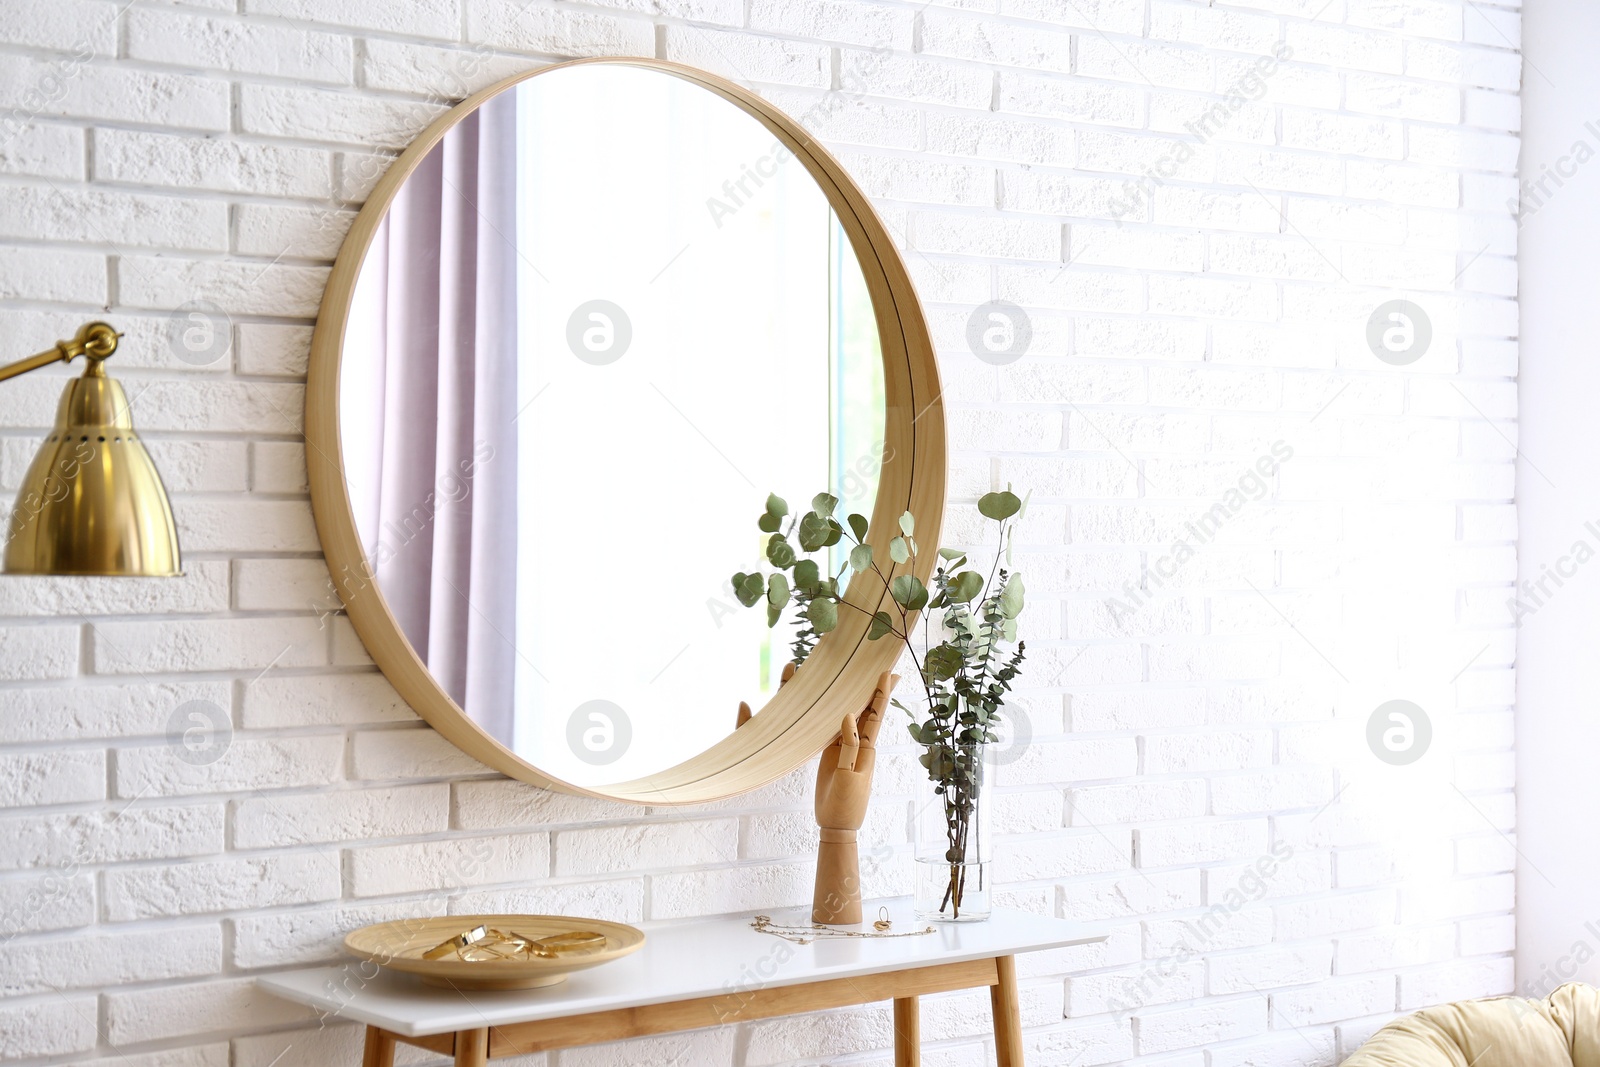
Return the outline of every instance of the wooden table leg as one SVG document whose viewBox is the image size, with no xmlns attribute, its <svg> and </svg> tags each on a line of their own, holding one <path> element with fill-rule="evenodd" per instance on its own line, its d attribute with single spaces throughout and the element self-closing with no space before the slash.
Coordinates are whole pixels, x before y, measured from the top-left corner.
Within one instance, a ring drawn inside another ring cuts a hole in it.
<svg viewBox="0 0 1600 1067">
<path fill-rule="evenodd" d="M 457 1067 L 486 1067 L 489 1061 L 488 1054 L 488 1044 L 489 1032 L 487 1028 L 460 1031 L 455 1034 L 455 1055 L 454 1062 Z"/>
<path fill-rule="evenodd" d="M 1002 956 L 995 959 L 998 983 L 990 988 L 993 1022 L 995 1034 L 998 1067 L 1024 1067 L 1019 1000 L 1016 980 L 1014 956 Z"/>
<path fill-rule="evenodd" d="M 363 1067 L 393 1067 L 396 1047 L 396 1041 L 393 1035 L 379 1027 L 368 1025 L 366 1029 L 366 1034 L 363 1057 Z"/>
<path fill-rule="evenodd" d="M 920 1067 L 920 1024 L 919 1001 L 916 996 L 893 999 L 895 1040 L 895 1067 Z"/>
</svg>

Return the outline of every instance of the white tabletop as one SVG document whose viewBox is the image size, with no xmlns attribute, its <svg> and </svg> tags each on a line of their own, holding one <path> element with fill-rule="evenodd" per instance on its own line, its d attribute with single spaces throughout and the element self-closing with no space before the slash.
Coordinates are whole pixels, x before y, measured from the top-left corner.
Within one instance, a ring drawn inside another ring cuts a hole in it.
<svg viewBox="0 0 1600 1067">
<path fill-rule="evenodd" d="M 1108 935 L 1099 927 L 998 908 L 987 922 L 918 924 L 907 900 L 867 902 L 863 913 L 876 919 L 880 905 L 889 906 L 893 933 L 933 926 L 935 933 L 915 937 L 831 939 L 800 945 L 751 929 L 749 917 L 648 926 L 646 944 L 630 956 L 571 975 L 561 984 L 521 991 L 457 991 L 426 986 L 409 976 L 386 971 L 371 979 L 372 965 L 355 961 L 339 966 L 280 972 L 257 977 L 257 985 L 276 996 L 407 1036 L 415 1037 L 705 997 L 729 996 L 731 1015 L 741 994 L 760 988 L 870 975 L 923 966 L 974 960 L 1102 941 Z M 774 912 L 773 921 L 806 924 L 808 908 Z"/>
</svg>

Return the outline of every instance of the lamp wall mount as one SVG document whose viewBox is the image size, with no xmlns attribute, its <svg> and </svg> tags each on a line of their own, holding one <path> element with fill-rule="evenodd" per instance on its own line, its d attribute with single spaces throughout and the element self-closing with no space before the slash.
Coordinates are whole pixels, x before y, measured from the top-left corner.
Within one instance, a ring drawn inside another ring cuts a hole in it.
<svg viewBox="0 0 1600 1067">
<path fill-rule="evenodd" d="M 0 382 L 58 362 L 69 362 L 81 355 L 87 356 L 90 362 L 85 375 L 100 377 L 105 374 L 101 363 L 114 352 L 122 335 L 107 323 L 97 321 L 89 323 L 80 328 L 74 338 L 60 341 L 52 348 L 0 368 Z"/>
</svg>

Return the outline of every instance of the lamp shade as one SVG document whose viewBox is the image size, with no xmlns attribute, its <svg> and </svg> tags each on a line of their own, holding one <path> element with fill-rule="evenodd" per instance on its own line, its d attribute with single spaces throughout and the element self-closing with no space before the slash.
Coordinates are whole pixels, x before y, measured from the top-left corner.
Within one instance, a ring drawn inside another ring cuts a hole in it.
<svg viewBox="0 0 1600 1067">
<path fill-rule="evenodd" d="M 180 576 L 180 549 L 172 509 L 155 465 L 134 430 L 127 399 L 120 385 L 104 373 L 101 359 L 91 359 L 86 373 L 67 384 L 59 403 L 54 426 L 23 479 L 6 533 L 4 571 L 12 574 L 99 576 Z"/>
</svg>

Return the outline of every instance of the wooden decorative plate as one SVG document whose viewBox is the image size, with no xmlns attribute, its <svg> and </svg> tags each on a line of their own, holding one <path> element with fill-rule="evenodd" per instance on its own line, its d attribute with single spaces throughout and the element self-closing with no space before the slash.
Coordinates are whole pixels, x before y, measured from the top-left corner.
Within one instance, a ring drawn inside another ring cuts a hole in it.
<svg viewBox="0 0 1600 1067">
<path fill-rule="evenodd" d="M 644 932 L 629 925 L 597 919 L 564 916 L 499 914 L 495 915 L 466 915 L 398 920 L 362 927 L 347 934 L 343 943 L 350 954 L 391 969 L 416 975 L 426 984 L 462 989 L 485 990 L 527 989 L 559 983 L 571 972 L 597 966 L 636 951 L 646 941 Z M 604 935 L 602 940 L 570 950 L 558 949 L 549 958 L 526 956 L 465 960 L 452 951 L 440 959 L 425 959 L 424 954 L 458 935 L 481 926 L 521 936 L 534 941 L 570 934 Z"/>
</svg>

